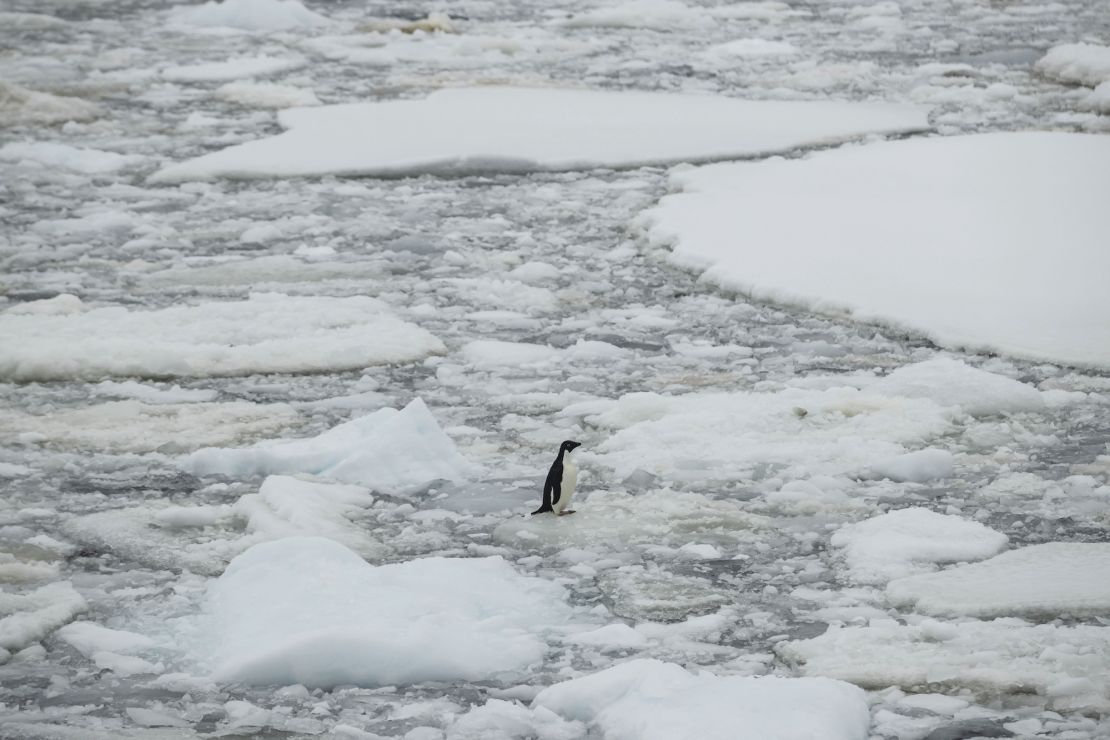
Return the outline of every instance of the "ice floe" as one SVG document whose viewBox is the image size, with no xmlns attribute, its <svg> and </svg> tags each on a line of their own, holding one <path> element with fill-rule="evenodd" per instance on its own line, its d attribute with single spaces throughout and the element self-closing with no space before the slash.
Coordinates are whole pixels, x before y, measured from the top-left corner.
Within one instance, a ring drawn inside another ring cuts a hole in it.
<svg viewBox="0 0 1110 740">
<path fill-rule="evenodd" d="M 321 102 L 313 90 L 307 88 L 269 83 L 233 82 L 221 86 L 215 92 L 216 96 L 224 100 L 246 106 L 264 108 L 281 108 L 320 105 Z"/>
<path fill-rule="evenodd" d="M 924 482 L 950 476 L 954 468 L 954 457 L 950 451 L 933 448 L 927 448 L 879 461 L 868 467 L 865 473 L 866 477 L 885 478 L 901 482 Z"/>
<path fill-rule="evenodd" d="M 327 539 L 290 537 L 258 545 L 237 557 L 209 589 L 191 653 L 210 669 L 217 680 L 261 684 L 302 684 L 309 687 L 351 684 L 370 686 L 438 680 L 485 680 L 511 675 L 541 661 L 546 649 L 545 632 L 566 624 L 574 615 L 559 584 L 520 575 L 501 558 L 453 559 L 437 557 L 373 567 L 342 545 Z"/>
<path fill-rule="evenodd" d="M 1076 43 L 1054 46 L 1035 63 L 1035 69 L 1046 76 L 1064 83 L 1078 84 L 1094 87 L 1110 79 L 1110 47 L 1091 43 Z"/>
<path fill-rule="evenodd" d="M 137 400 L 124 400 L 42 414 L 0 410 L 0 439 L 8 443 L 37 444 L 54 447 L 96 450 L 119 453 L 160 451 L 169 454 L 188 452 L 205 446 L 241 443 L 277 433 L 297 424 L 301 418 L 293 408 L 285 404 L 260 404 L 243 401 L 208 403 L 145 402 Z"/>
<path fill-rule="evenodd" d="M 937 357 L 921 362 L 902 366 L 867 387 L 871 390 L 893 396 L 930 399 L 942 406 L 957 407 L 974 416 L 983 416 L 1028 411 L 1042 411 L 1045 407 L 1044 395 L 1034 387 L 1005 376 L 969 366 L 966 362 L 948 357 Z"/>
<path fill-rule="evenodd" d="M 416 492 L 436 480 L 462 480 L 475 473 L 476 467 L 463 458 L 422 400 L 417 397 L 402 409 L 385 408 L 341 424 L 315 437 L 304 439 L 271 440 L 243 449 L 208 448 L 197 451 L 182 459 L 181 466 L 195 475 L 216 474 L 237 477 L 282 473 L 309 473 L 338 481 L 366 486 L 376 491 L 397 494 Z"/>
<path fill-rule="evenodd" d="M 218 62 L 212 62 L 190 65 L 167 67 L 162 72 L 162 78 L 175 82 L 201 82 L 224 81 L 252 77 L 269 76 L 303 67 L 308 61 L 299 57 L 274 57 L 261 55 L 252 57 L 237 57 Z"/>
<path fill-rule="evenodd" d="M 596 673 L 550 686 L 536 696 L 532 708 L 546 708 L 563 717 L 592 725 L 608 740 L 795 740 L 806 737 L 819 737 L 825 740 L 866 740 L 871 723 L 865 694 L 855 686 L 836 680 L 805 678 L 718 676 L 709 672 L 693 673 L 676 664 L 641 658 L 623 663 Z"/>
<path fill-rule="evenodd" d="M 67 580 L 48 584 L 28 593 L 23 594 L 0 591 L 0 663 L 6 662 L 10 654 L 44 638 L 59 627 L 69 622 L 87 609 L 87 602 Z"/>
<path fill-rule="evenodd" d="M 1007 546 L 1008 537 L 979 523 L 956 516 L 940 514 L 923 508 L 909 508 L 893 511 L 843 527 L 833 534 L 830 542 L 833 547 L 842 549 L 851 580 L 862 584 L 880 584 L 895 578 L 933 570 L 940 564 L 982 559 L 993 556 Z"/>
<path fill-rule="evenodd" d="M 112 173 L 141 164 L 146 159 L 138 155 L 126 155 L 105 151 L 75 147 L 67 144 L 40 141 L 34 142 L 11 143 L 0 147 L 0 161 L 32 165 L 38 167 L 74 172 L 89 175 Z"/>
<path fill-rule="evenodd" d="M 996 350 L 1027 358 L 1110 368 L 1110 297 L 1097 277 L 1110 272 L 1110 254 L 1104 248 L 1104 230 L 1097 218 L 1104 193 L 1110 191 L 1110 140 L 1101 136 L 1040 131 L 902 140 L 822 152 L 806 158 L 710 166 L 673 175 L 685 192 L 666 197 L 644 217 L 652 241 L 673 246 L 672 259 L 715 283 L 763 299 L 798 304 L 919 331 L 942 345 Z"/>
<path fill-rule="evenodd" d="M 155 310 L 130 310 L 122 306 L 105 307 L 63 316 L 0 313 L 0 340 L 7 348 L 0 360 L 0 378 L 11 380 L 101 379 L 108 376 L 172 377 L 177 376 L 227 376 L 266 372 L 306 372 L 360 368 L 370 365 L 411 361 L 444 351 L 443 343 L 423 329 L 398 318 L 381 302 L 371 298 L 296 297 L 279 294 L 252 294 L 248 300 L 208 303 Z"/>
<path fill-rule="evenodd" d="M 895 604 L 908 605 L 928 614 L 967 616 L 986 618 L 1004 616 L 1039 618 L 1110 616 L 1110 544 L 1053 542 L 1008 551 L 984 561 L 962 565 L 937 572 L 897 579 L 887 584 L 887 595 Z"/>
<path fill-rule="evenodd" d="M 1040 702 L 1052 709 L 1104 712 L 1110 707 L 1110 664 L 1110 628 L 1099 626 L 1060 626 L 1052 624 L 1032 625 L 1019 619 L 1005 618 L 987 622 L 942 623 L 930 619 L 915 625 L 901 625 L 891 619 L 865 627 L 830 628 L 824 635 L 807 640 L 780 643 L 775 650 L 783 657 L 799 664 L 806 675 L 838 678 L 872 690 L 898 685 L 908 690 L 952 692 L 966 688 L 985 699 L 1013 693 L 1036 694 Z"/>
<path fill-rule="evenodd" d="M 930 400 L 880 394 L 855 388 L 837 387 L 824 390 L 789 388 L 776 392 L 695 393 L 679 396 L 639 393 L 624 395 L 609 410 L 585 417 L 589 422 L 614 431 L 600 446 L 599 458 L 622 478 L 639 469 L 671 479 L 728 480 L 750 479 L 757 466 L 774 466 L 777 474 L 793 478 L 855 473 L 873 464 L 900 454 L 950 429 L 952 411 Z"/>
<path fill-rule="evenodd" d="M 710 160 L 787 151 L 801 146 L 830 143 L 866 134 L 920 130 L 926 126 L 924 109 L 907 105 L 871 103 L 745 101 L 720 96 L 501 87 L 442 89 L 422 100 L 348 104 L 282 111 L 278 119 L 287 132 L 168 166 L 152 175 L 153 182 L 171 183 L 197 179 L 339 175 L 388 175 L 490 171 L 568 170 L 596 167 L 626 167 L 657 163 Z"/>
<path fill-rule="evenodd" d="M 571 28 L 584 27 L 638 28 L 668 31 L 678 28 L 707 28 L 714 24 L 713 18 L 703 9 L 690 6 L 676 0 L 630 0 L 614 5 L 608 5 L 576 14 L 561 22 L 563 26 Z"/>
<path fill-rule="evenodd" d="M 200 5 L 178 5 L 171 9 L 169 16 L 171 26 L 210 28 L 230 28 L 254 32 L 268 32 L 312 29 L 327 25 L 330 21 L 325 17 L 309 9 L 298 0 L 210 0 Z"/>
</svg>

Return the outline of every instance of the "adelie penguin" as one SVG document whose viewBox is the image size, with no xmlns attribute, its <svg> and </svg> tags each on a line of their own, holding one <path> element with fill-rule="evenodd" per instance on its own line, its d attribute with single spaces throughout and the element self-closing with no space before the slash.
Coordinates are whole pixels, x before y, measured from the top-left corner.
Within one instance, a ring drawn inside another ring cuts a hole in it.
<svg viewBox="0 0 1110 740">
<path fill-rule="evenodd" d="M 548 512 L 560 515 L 575 513 L 567 508 L 574 493 L 577 480 L 578 468 L 574 458 L 574 450 L 581 445 L 574 441 L 567 440 L 561 443 L 557 457 L 551 466 L 546 478 L 543 490 L 543 498 L 541 507 L 532 513 L 533 515 Z"/>
</svg>

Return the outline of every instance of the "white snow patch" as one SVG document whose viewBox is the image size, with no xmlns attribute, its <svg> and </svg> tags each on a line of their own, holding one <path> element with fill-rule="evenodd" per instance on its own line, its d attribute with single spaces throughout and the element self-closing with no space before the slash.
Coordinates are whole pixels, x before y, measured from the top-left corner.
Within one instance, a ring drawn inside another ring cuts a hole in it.
<svg viewBox="0 0 1110 740">
<path fill-rule="evenodd" d="M 208 445 L 231 444 L 257 438 L 287 429 L 300 421 L 297 411 L 285 404 L 259 404 L 243 401 L 220 403 L 160 403 L 153 405 L 134 400 L 105 403 L 84 408 L 62 410 L 42 415 L 0 410 L 0 438 L 7 442 L 37 443 L 70 448 L 93 449 L 114 452 L 152 452 L 180 453 Z"/>
<path fill-rule="evenodd" d="M 1110 614 L 1110 544 L 1054 542 L 1021 548 L 1000 554 L 988 560 L 892 581 L 887 585 L 887 595 L 895 604 L 908 605 L 929 614 L 970 616 L 984 618 L 1003 616 L 1018 616 L 1035 618 L 1086 617 Z"/>
<path fill-rule="evenodd" d="M 54 142 L 23 142 L 7 144 L 0 148 L 0 161 L 28 164 L 51 169 L 67 171 L 90 175 L 112 173 L 140 164 L 146 159 L 138 155 L 124 155 L 112 152 L 81 148 Z"/>
<path fill-rule="evenodd" d="M 237 557 L 208 591 L 194 654 L 210 667 L 217 681 L 325 687 L 348 683 L 367 686 L 426 681 L 483 680 L 509 675 L 540 662 L 545 652 L 544 632 L 567 622 L 572 614 L 561 586 L 540 579 L 521 576 L 501 558 L 451 559 L 437 557 L 373 567 L 341 545 L 327 539 L 294 537 L 258 545 Z"/>
<path fill-rule="evenodd" d="M 1110 293 L 1103 289 L 1101 275 L 1110 274 L 1110 251 L 1105 249 L 1105 228 L 1097 217 L 1110 186 L 1110 138 L 1071 133 L 1025 132 L 909 139 L 821 152 L 806 158 L 717 165 L 676 173 L 674 179 L 686 192 L 665 197 L 643 219 L 654 243 L 673 245 L 673 261 L 722 286 L 768 300 L 801 305 L 920 331 L 944 346 L 990 349 L 1028 358 L 1110 368 Z"/>
<path fill-rule="evenodd" d="M 273 57 L 264 55 L 249 57 L 237 57 L 218 62 L 212 62 L 190 65 L 167 67 L 162 72 L 162 78 L 175 82 L 205 82 L 234 80 L 248 77 L 269 76 L 303 67 L 307 64 L 307 60 L 299 57 Z"/>
<path fill-rule="evenodd" d="M 954 468 L 954 457 L 950 451 L 933 448 L 929 448 L 908 453 L 883 460 L 871 465 L 865 472 L 865 477 L 881 479 L 885 478 L 900 482 L 924 482 L 951 476 Z"/>
<path fill-rule="evenodd" d="M 1045 76 L 1064 83 L 1078 84 L 1094 87 L 1110 80 L 1110 47 L 1086 43 L 1062 44 L 1053 47 L 1034 64 L 1035 69 Z"/>
<path fill-rule="evenodd" d="M 939 514 L 923 508 L 909 508 L 894 511 L 842 527 L 831 536 L 830 545 L 842 549 L 851 580 L 863 584 L 882 584 L 894 578 L 934 570 L 938 564 L 975 560 L 991 557 L 1006 547 L 1009 538 L 980 523 L 955 516 Z"/>
<path fill-rule="evenodd" d="M 1023 701 L 1034 691 L 1051 710 L 1105 712 L 1110 706 L 1110 628 L 1099 626 L 1059 626 L 1051 624 L 1031 625 L 1019 619 L 1000 619 L 989 622 L 938 623 L 931 620 L 910 627 L 890 621 L 865 627 L 833 628 L 815 639 L 781 643 L 775 650 L 788 660 L 804 664 L 802 668 L 806 675 L 838 678 L 872 690 L 896 686 L 909 690 L 930 690 L 946 692 L 969 689 L 986 698 L 1018 693 Z"/>
<path fill-rule="evenodd" d="M 210 0 L 200 5 L 180 5 L 171 9 L 169 16 L 171 24 L 206 28 L 213 27 L 232 28 L 248 31 L 269 32 L 314 29 L 331 23 L 327 18 L 307 8 L 297 0 L 224 0 L 220 2 Z"/>
<path fill-rule="evenodd" d="M 809 737 L 825 740 L 866 740 L 871 717 L 864 693 L 854 686 L 836 680 L 805 678 L 718 676 L 708 672 L 694 674 L 673 663 L 646 659 L 629 661 L 587 676 L 552 685 L 537 694 L 532 707 L 545 707 L 566 718 L 584 722 L 596 727 L 607 740 L 792 740 Z"/>
<path fill-rule="evenodd" d="M 416 491 L 436 480 L 463 480 L 476 471 L 475 467 L 463 458 L 422 400 L 417 398 L 402 409 L 384 408 L 337 426 L 313 438 L 269 441 L 244 449 L 209 448 L 196 451 L 181 461 L 181 466 L 195 475 L 217 474 L 236 477 L 247 477 L 261 474 L 308 473 L 343 482 L 366 486 L 376 491 L 397 494 Z"/>
<path fill-rule="evenodd" d="M 873 133 L 918 131 L 926 126 L 924 109 L 906 105 L 867 103 L 749 101 L 706 95 L 498 87 L 442 89 L 423 99 L 299 108 L 279 112 L 279 123 L 288 130 L 277 136 L 239 145 L 167 167 L 152 175 L 153 182 L 177 182 L 194 179 L 342 175 L 388 175 L 482 171 L 568 170 L 606 166 L 624 167 L 771 153 Z"/>
<path fill-rule="evenodd" d="M 425 330 L 397 318 L 383 303 L 372 298 L 295 297 L 269 293 L 251 295 L 248 300 L 210 303 L 146 311 L 113 306 L 65 316 L 33 316 L 0 314 L 0 341 L 7 349 L 0 358 L 0 378 L 11 380 L 101 379 L 107 376 L 133 375 L 145 377 L 199 376 L 229 376 L 265 372 L 306 372 L 363 368 L 369 365 L 412 361 L 446 350 L 441 342 Z"/>
</svg>

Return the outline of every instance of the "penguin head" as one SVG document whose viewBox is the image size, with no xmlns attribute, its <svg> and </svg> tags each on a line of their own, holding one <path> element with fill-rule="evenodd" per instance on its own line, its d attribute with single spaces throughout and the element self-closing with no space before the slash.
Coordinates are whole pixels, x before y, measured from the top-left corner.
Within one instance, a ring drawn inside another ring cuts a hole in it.
<svg viewBox="0 0 1110 740">
<path fill-rule="evenodd" d="M 573 451 L 577 447 L 581 446 L 580 443 L 571 440 L 567 440 L 562 443 L 560 447 L 560 451 L 566 453 Z"/>
</svg>

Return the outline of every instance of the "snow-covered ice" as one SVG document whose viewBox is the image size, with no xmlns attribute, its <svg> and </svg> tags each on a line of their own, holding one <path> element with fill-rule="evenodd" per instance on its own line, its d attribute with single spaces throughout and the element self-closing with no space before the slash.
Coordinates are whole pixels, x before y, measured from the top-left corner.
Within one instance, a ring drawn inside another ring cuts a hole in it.
<svg viewBox="0 0 1110 740">
<path fill-rule="evenodd" d="M 182 459 L 181 466 L 196 475 L 216 474 L 237 477 L 282 473 L 309 473 L 338 481 L 366 486 L 376 491 L 397 494 L 416 491 L 437 480 L 463 480 L 476 471 L 475 467 L 459 453 L 453 441 L 446 435 L 425 403 L 419 397 L 401 409 L 383 408 L 339 425 L 315 437 L 304 439 L 268 440 L 252 447 L 239 449 L 208 448 L 197 451 Z"/>
<path fill-rule="evenodd" d="M 898 686 L 911 690 L 971 690 L 982 699 L 1012 692 L 1035 694 L 1040 702 L 1059 711 L 1073 709 L 1104 713 L 1110 705 L 1107 682 L 1110 629 L 1102 626 L 1061 626 L 1053 624 L 1032 625 L 1019 619 L 1000 619 L 988 622 L 945 623 L 927 620 L 915 625 L 900 625 L 892 619 L 865 627 L 832 628 L 823 635 L 807 640 L 782 643 L 776 650 L 788 660 L 799 662 L 805 675 L 833 677 L 871 689 Z"/>
<path fill-rule="evenodd" d="M 429 558 L 373 567 L 346 548 L 328 539 L 292 537 L 257 545 L 235 559 L 209 590 L 205 602 L 204 625 L 192 649 L 219 680 L 282 685 L 298 683 L 311 687 L 353 684 L 372 686 L 414 681 L 481 680 L 519 672 L 540 661 L 545 651 L 544 632 L 569 622 L 574 614 L 564 601 L 563 588 L 546 580 L 521 576 L 501 558 Z"/>
<path fill-rule="evenodd" d="M 979 523 L 956 516 L 940 514 L 921 508 L 907 508 L 894 511 L 843 527 L 831 536 L 830 544 L 842 549 L 851 579 L 857 583 L 880 584 L 897 577 L 934 570 L 938 564 L 953 563 L 990 557 L 1006 547 L 1008 540 L 1006 536 Z"/>
<path fill-rule="evenodd" d="M 718 676 L 709 672 L 693 673 L 675 664 L 652 660 L 633 660 L 599 672 L 550 686 L 537 695 L 532 706 L 547 708 L 566 718 L 582 721 L 598 728 L 604 737 L 613 740 L 712 740 L 730 738 L 749 740 L 799 740 L 806 737 L 819 737 L 829 740 L 866 740 L 870 721 L 865 694 L 855 686 L 835 680 L 798 678 Z"/>
<path fill-rule="evenodd" d="M 223 81 L 247 78 L 271 76 L 303 67 L 308 63 L 306 59 L 295 57 L 282 58 L 262 55 L 254 57 L 235 57 L 223 61 L 171 67 L 162 70 L 163 78 L 176 82 L 204 82 Z"/>
<path fill-rule="evenodd" d="M 66 170 L 88 175 L 105 174 L 136 166 L 144 161 L 143 157 L 135 155 L 126 155 L 112 152 L 74 147 L 63 143 L 41 142 L 8 143 L 0 148 L 0 160 L 10 162 L 31 164 L 37 167 Z"/>
<path fill-rule="evenodd" d="M 87 602 L 68 581 L 58 581 L 40 587 L 28 593 L 23 594 L 0 591 L 0 663 L 5 662 L 10 654 L 42 639 L 87 609 Z"/>
<path fill-rule="evenodd" d="M 1017 616 L 1030 618 L 1083 617 L 1110 614 L 1110 544 L 1053 542 L 1015 549 L 980 562 L 957 566 L 937 572 L 897 579 L 887 584 L 887 594 L 891 601 L 930 614 L 981 617 Z"/>
<path fill-rule="evenodd" d="M 338 105 L 282 111 L 278 119 L 287 132 L 165 167 L 152 175 L 152 182 L 169 183 L 219 177 L 245 178 L 325 175 L 401 175 L 428 172 L 461 174 L 488 171 L 574 170 L 595 167 L 629 167 L 672 162 L 723 159 L 787 151 L 800 146 L 826 144 L 872 133 L 897 133 L 925 129 L 925 110 L 908 104 L 750 101 L 716 96 L 533 88 L 490 87 L 437 90 L 423 99 Z"/>
<path fill-rule="evenodd" d="M 1025 132 L 911 139 L 843 148 L 798 159 L 715 165 L 674 175 L 683 193 L 668 196 L 646 214 L 644 222 L 654 243 L 672 245 L 674 263 L 700 271 L 704 279 L 757 298 L 805 306 L 914 330 L 945 346 L 995 350 L 1028 358 L 1110 369 L 1110 294 L 1102 289 L 1100 276 L 1110 272 L 1110 252 L 1104 249 L 1105 230 L 1098 218 L 1104 193 L 1110 191 L 1110 141 L 1107 137 L 1053 132 Z"/>
<path fill-rule="evenodd" d="M 369 365 L 413 361 L 445 350 L 441 342 L 424 329 L 399 319 L 384 303 L 371 298 L 296 297 L 279 294 L 254 294 L 247 300 L 176 306 L 159 310 L 131 310 L 123 306 L 108 306 L 62 316 L 0 312 L 0 340 L 8 349 L 0 360 L 0 378 L 19 380 L 93 379 L 131 375 L 150 377 L 243 375 L 259 372 L 306 372 L 360 368 Z"/>
<path fill-rule="evenodd" d="M 1035 66 L 1038 71 L 1047 76 L 1065 83 L 1079 84 L 1094 87 L 1110 79 L 1110 46 L 1088 43 L 1076 43 L 1054 46 L 1036 62 Z"/>
</svg>

